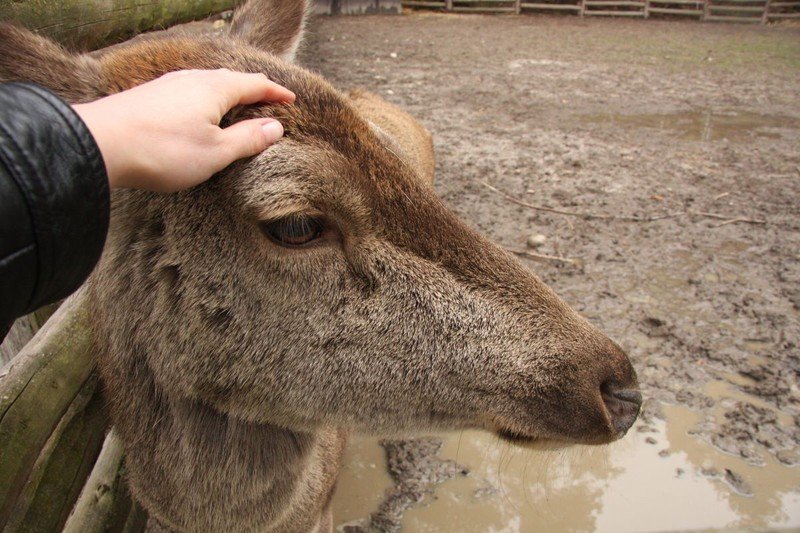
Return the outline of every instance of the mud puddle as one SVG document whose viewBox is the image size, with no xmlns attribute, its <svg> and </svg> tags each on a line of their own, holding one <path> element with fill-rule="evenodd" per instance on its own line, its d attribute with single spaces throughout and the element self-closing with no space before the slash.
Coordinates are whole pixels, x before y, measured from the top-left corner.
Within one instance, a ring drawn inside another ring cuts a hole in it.
<svg viewBox="0 0 800 533">
<path fill-rule="evenodd" d="M 764 466 L 754 466 L 719 450 L 691 434 L 702 415 L 679 406 L 664 406 L 665 420 L 654 420 L 646 425 L 639 423 L 623 441 L 604 447 L 576 447 L 553 451 L 527 450 L 507 444 L 486 433 L 474 431 L 438 435 L 446 441 L 440 456 L 470 468 L 470 473 L 437 486 L 433 497 L 428 496 L 404 514 L 401 524 L 403 532 L 458 531 L 644 531 L 719 528 L 751 528 L 800 527 L 800 469 L 783 466 L 767 453 Z M 339 525 L 364 518 L 377 509 L 392 481 L 386 471 L 386 457 L 376 438 L 354 440 L 348 452 L 333 503 L 334 523 Z M 721 384 L 706 391 L 724 397 L 743 394 Z"/>
<path fill-rule="evenodd" d="M 754 136 L 779 138 L 782 130 L 793 130 L 800 129 L 800 120 L 791 117 L 745 112 L 718 113 L 707 110 L 687 111 L 688 112 L 641 114 L 589 114 L 580 116 L 582 120 L 595 124 L 607 124 L 624 128 L 646 128 L 666 131 L 682 140 L 690 141 L 741 140 Z"/>
</svg>

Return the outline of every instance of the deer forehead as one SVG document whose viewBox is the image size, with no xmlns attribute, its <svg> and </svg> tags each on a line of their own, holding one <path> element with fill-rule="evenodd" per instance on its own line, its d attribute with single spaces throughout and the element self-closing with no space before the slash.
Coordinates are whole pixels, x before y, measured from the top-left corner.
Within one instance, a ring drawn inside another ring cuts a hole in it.
<svg viewBox="0 0 800 533">
<path fill-rule="evenodd" d="M 344 95 L 319 76 L 239 41 L 173 37 L 143 41 L 110 53 L 100 60 L 111 92 L 142 83 L 170 71 L 191 68 L 219 68 L 262 73 L 296 93 L 297 98 L 293 105 L 257 105 L 236 109 L 226 119 L 227 123 L 258 117 L 274 117 L 283 123 L 286 137 L 254 159 L 233 166 L 227 171 L 224 182 L 233 189 L 246 215 L 261 219 L 274 219 L 297 212 L 316 210 L 337 217 L 352 234 L 376 234 L 425 256 L 442 247 L 444 238 L 456 241 L 471 240 L 463 231 L 463 226 L 439 201 L 432 187 L 424 183 L 407 162 L 390 136 L 362 117 Z"/>
<path fill-rule="evenodd" d="M 250 109 L 246 116 L 274 116 L 285 124 L 286 136 L 260 155 L 231 169 L 227 176 L 247 209 L 261 219 L 274 219 L 297 212 L 318 211 L 330 216 L 346 219 L 349 224 L 358 227 L 371 226 L 389 232 L 402 226 L 415 226 L 416 205 L 430 204 L 436 193 L 404 159 L 403 155 L 390 138 L 363 119 L 344 101 L 328 99 L 329 106 L 320 106 L 318 95 L 311 104 L 299 97 L 294 105 L 280 108 L 270 107 Z"/>
</svg>

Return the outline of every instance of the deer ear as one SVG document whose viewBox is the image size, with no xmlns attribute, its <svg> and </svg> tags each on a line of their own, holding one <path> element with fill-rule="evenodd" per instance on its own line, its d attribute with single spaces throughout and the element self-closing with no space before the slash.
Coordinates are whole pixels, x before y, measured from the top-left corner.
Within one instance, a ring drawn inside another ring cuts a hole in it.
<svg viewBox="0 0 800 533">
<path fill-rule="evenodd" d="M 0 82 L 19 81 L 36 83 L 54 92 L 69 103 L 80 103 L 94 100 L 104 95 L 104 84 L 97 61 L 89 56 L 72 54 L 53 42 L 30 31 L 7 24 L 0 24 Z"/>
<path fill-rule="evenodd" d="M 293 62 L 298 47 L 301 41 L 307 16 L 307 0 L 250 0 L 235 12 L 230 30 L 230 35 L 235 38 L 243 40 L 288 62 Z"/>
</svg>

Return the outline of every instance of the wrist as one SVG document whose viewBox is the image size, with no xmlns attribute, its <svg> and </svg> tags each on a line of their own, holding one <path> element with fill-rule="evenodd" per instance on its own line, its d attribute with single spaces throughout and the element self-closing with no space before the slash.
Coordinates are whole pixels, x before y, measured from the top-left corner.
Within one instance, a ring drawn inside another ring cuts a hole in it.
<svg viewBox="0 0 800 533">
<path fill-rule="evenodd" d="M 121 123 L 116 117 L 107 117 L 99 102 L 74 105 L 73 109 L 83 121 L 92 135 L 101 153 L 106 170 L 110 188 L 123 188 L 130 187 L 129 179 L 132 174 L 130 162 L 127 155 L 130 151 Z"/>
</svg>

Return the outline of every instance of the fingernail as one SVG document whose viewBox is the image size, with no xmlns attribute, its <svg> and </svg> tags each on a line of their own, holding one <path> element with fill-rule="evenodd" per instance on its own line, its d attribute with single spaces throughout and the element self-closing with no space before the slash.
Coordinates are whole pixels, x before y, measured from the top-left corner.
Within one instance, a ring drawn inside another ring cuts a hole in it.
<svg viewBox="0 0 800 533">
<path fill-rule="evenodd" d="M 268 143 L 271 144 L 275 142 L 283 136 L 284 132 L 283 126 L 276 120 L 271 120 L 271 121 L 261 125 L 262 130 L 264 133 Z"/>
</svg>

